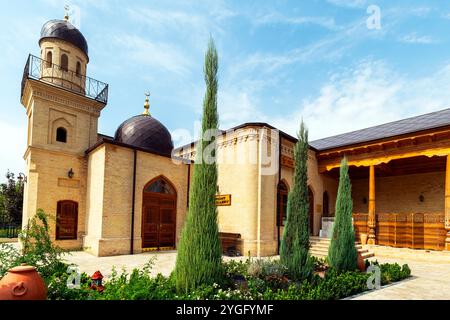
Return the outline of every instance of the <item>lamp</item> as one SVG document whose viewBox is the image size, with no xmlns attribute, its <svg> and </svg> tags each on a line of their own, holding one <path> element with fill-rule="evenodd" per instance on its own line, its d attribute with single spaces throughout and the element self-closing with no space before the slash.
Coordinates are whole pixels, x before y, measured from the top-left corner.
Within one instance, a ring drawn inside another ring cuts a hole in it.
<svg viewBox="0 0 450 320">
<path fill-rule="evenodd" d="M 18 175 L 18 179 L 21 183 L 23 180 L 23 183 L 26 183 L 27 181 L 27 176 L 23 173 L 19 173 Z"/>
<path fill-rule="evenodd" d="M 74 172 L 72 168 L 70 168 L 70 170 L 68 172 L 68 176 L 70 179 L 73 178 L 74 174 Z"/>
<path fill-rule="evenodd" d="M 104 289 L 103 283 L 102 282 L 103 276 L 100 271 L 96 271 L 91 277 L 92 282 L 91 280 L 90 288 L 99 292 L 102 292 Z"/>
</svg>

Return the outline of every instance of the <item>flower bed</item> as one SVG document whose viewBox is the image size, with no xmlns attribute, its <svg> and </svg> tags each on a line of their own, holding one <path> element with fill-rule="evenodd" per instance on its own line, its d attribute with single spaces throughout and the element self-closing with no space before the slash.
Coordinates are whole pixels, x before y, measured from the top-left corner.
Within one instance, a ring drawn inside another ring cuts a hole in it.
<svg viewBox="0 0 450 320">
<path fill-rule="evenodd" d="M 369 290 L 366 284 L 370 274 L 357 271 L 339 273 L 331 269 L 327 269 L 323 278 L 316 273 L 311 279 L 299 283 L 292 281 L 286 277 L 286 269 L 276 260 L 263 259 L 253 260 L 249 259 L 243 262 L 231 261 L 224 264 L 225 275 L 223 283 L 200 287 L 194 291 L 181 294 L 176 292 L 175 283 L 171 277 L 165 277 L 160 274 L 155 277 L 150 276 L 150 272 L 153 261 L 149 262 L 143 269 L 135 269 L 129 274 L 124 271 L 120 273 L 114 271 L 111 277 L 104 285 L 105 289 L 100 293 L 90 289 L 88 275 L 82 275 L 82 285 L 80 290 L 68 289 L 66 285 L 67 274 L 63 273 L 53 276 L 49 283 L 49 299 L 73 299 L 130 300 L 267 300 L 325 300 L 340 299 Z M 373 263 L 380 266 L 382 285 L 401 280 L 410 276 L 410 270 L 407 265 L 389 264 L 383 264 Z M 323 263 L 316 262 L 316 268 L 323 268 Z"/>
</svg>

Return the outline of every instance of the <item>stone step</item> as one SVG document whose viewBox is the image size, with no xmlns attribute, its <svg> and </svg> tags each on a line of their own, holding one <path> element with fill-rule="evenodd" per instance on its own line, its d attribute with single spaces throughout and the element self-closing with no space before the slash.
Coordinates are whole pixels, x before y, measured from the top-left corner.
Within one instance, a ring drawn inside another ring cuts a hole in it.
<svg viewBox="0 0 450 320">
<path fill-rule="evenodd" d="M 363 255 L 361 255 L 363 259 L 367 259 L 375 256 L 374 252 L 367 251 L 367 252 L 361 254 Z"/>
<path fill-rule="evenodd" d="M 330 243 L 316 243 L 310 242 L 310 246 L 324 247 L 328 248 L 330 245 Z"/>
</svg>

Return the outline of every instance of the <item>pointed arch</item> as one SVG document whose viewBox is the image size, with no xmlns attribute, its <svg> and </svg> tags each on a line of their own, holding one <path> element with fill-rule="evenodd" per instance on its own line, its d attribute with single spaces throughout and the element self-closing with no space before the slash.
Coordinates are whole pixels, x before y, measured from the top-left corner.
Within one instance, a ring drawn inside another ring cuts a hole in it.
<svg viewBox="0 0 450 320">
<path fill-rule="evenodd" d="M 143 187 L 144 193 L 156 193 L 177 195 L 177 193 L 176 189 L 174 185 L 168 178 L 163 175 L 160 175 L 152 179 Z"/>
</svg>

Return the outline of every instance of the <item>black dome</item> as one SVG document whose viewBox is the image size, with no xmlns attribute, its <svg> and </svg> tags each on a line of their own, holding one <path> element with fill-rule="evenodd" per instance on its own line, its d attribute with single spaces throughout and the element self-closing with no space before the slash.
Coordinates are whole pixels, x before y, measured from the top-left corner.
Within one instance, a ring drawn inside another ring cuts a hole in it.
<svg viewBox="0 0 450 320">
<path fill-rule="evenodd" d="M 167 128 L 159 121 L 149 115 L 138 115 L 127 120 L 120 125 L 116 131 L 114 139 L 117 142 L 124 143 L 132 146 L 150 150 L 158 153 L 170 155 L 172 151 L 173 145 L 171 135 Z"/>
<path fill-rule="evenodd" d="M 68 42 L 79 48 L 81 50 L 88 56 L 88 45 L 86 40 L 80 31 L 69 22 L 65 20 L 50 20 L 43 25 L 41 32 L 41 36 L 39 42 L 43 39 L 48 38 L 55 38 L 63 40 Z"/>
</svg>

